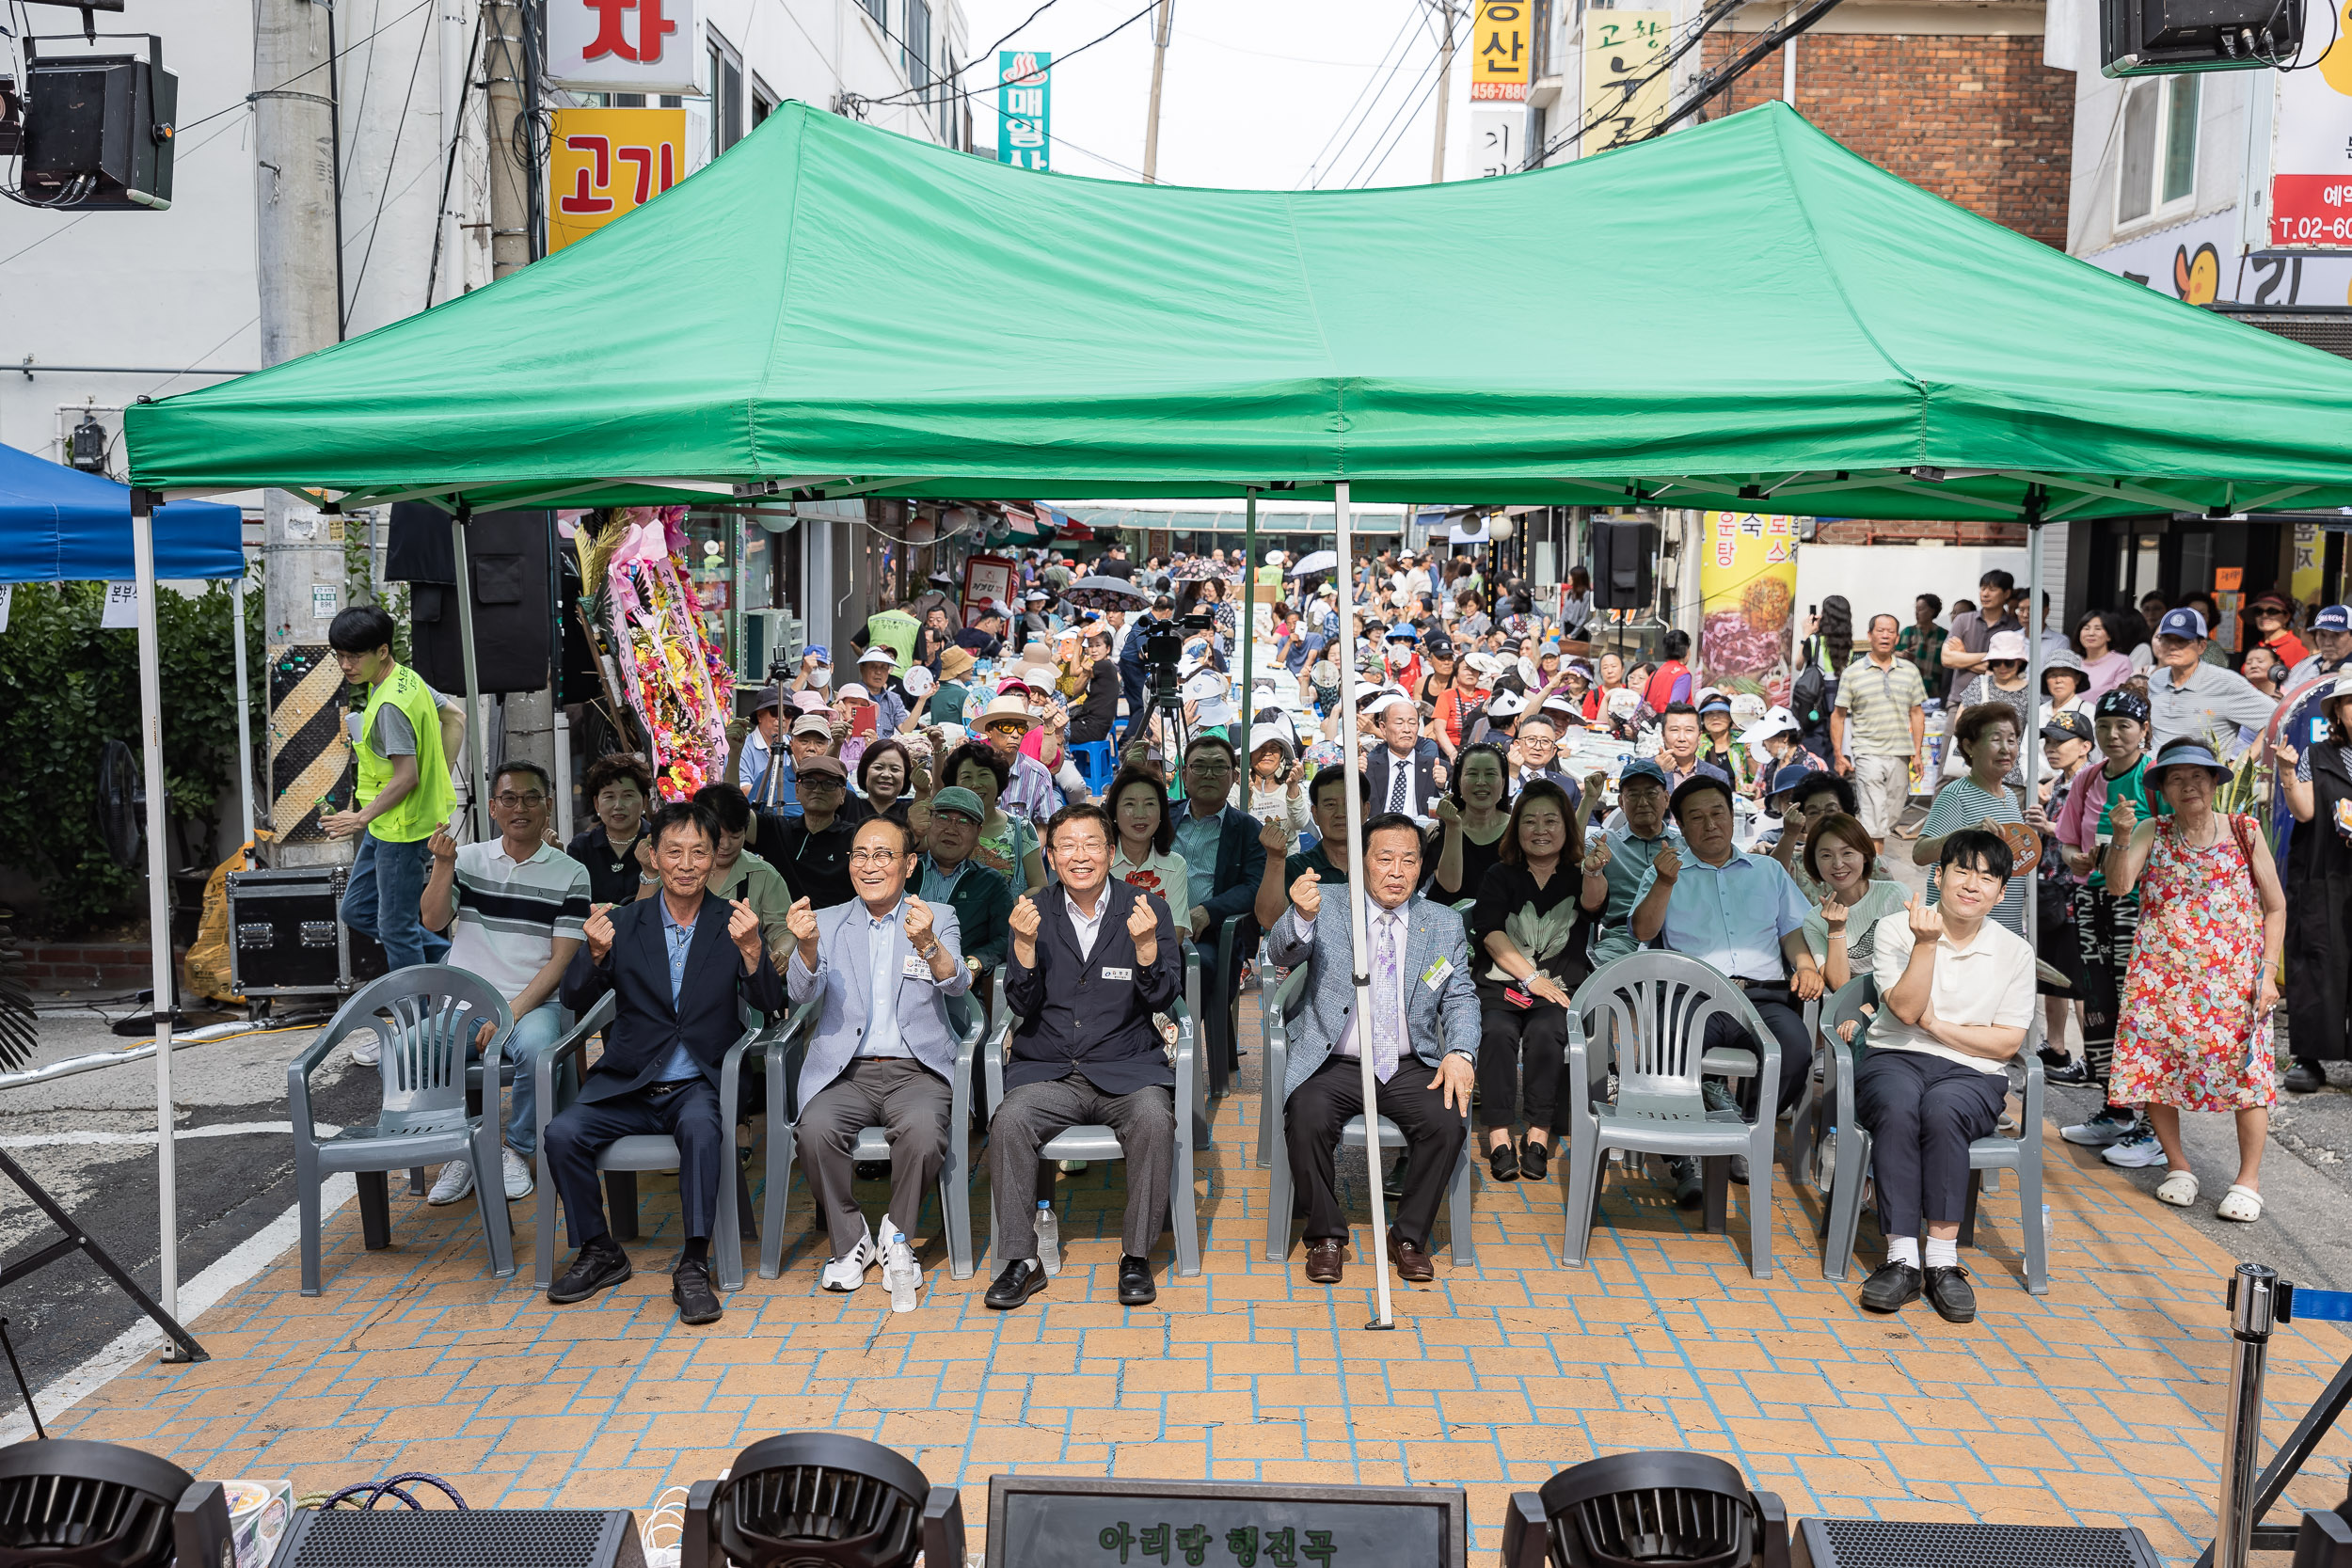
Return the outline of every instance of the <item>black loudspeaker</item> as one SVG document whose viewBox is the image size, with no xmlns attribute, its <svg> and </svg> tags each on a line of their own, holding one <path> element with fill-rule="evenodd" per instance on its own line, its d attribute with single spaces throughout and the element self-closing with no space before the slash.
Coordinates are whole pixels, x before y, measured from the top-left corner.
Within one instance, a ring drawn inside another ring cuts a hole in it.
<svg viewBox="0 0 2352 1568">
<path fill-rule="evenodd" d="M 1595 608 L 1606 610 L 1642 610 L 1649 608 L 1655 599 L 1654 563 L 1660 546 L 1659 529 L 1654 523 L 1600 521 L 1593 524 L 1595 562 L 1593 594 Z"/>
<path fill-rule="evenodd" d="M 23 119 L 21 181 L 27 194 L 39 201 L 79 210 L 167 209 L 171 204 L 177 79 L 161 66 L 161 40 L 147 34 L 149 59 L 127 55 L 40 55 L 37 40 L 26 40 L 26 75 Z"/>
<path fill-rule="evenodd" d="M 553 624 L 551 595 L 553 514 L 544 511 L 475 513 L 466 526 L 472 591 L 476 673 L 482 693 L 542 690 L 549 684 Z M 437 507 L 412 501 L 392 506 L 388 541 L 386 577 L 411 583 L 412 666 L 441 693 L 462 694 L 466 689 L 451 516 Z"/>
<path fill-rule="evenodd" d="M 340 911 L 349 875 L 348 867 L 321 865 L 231 872 L 225 885 L 230 922 L 232 983 L 244 996 L 347 994 L 389 970 L 380 942 L 342 924 Z"/>
<path fill-rule="evenodd" d="M 498 1568 L 644 1568 L 645 1560 L 633 1514 L 628 1510 L 516 1509 L 430 1510 L 297 1509 L 274 1562 L 274 1568 L 422 1568 L 426 1565 L 494 1565 Z"/>
<path fill-rule="evenodd" d="M 176 1465 L 142 1451 L 106 1443 L 68 1440 L 21 1442 L 0 1449 L 0 1568 L 234 1568 L 234 1549 L 225 1496 L 219 1482 L 199 1482 Z"/>
<path fill-rule="evenodd" d="M 1920 1563 L 1967 1564 L 1971 1568 L 2160 1568 L 2162 1560 L 2139 1529 L 1806 1518 L 1798 1523 L 1790 1555 L 1791 1568 L 1908 1568 Z"/>
<path fill-rule="evenodd" d="M 2304 32 L 2305 0 L 2101 0 L 2102 71 L 2111 77 L 2215 70 L 2264 69 L 2285 64 L 2299 53 Z"/>
</svg>

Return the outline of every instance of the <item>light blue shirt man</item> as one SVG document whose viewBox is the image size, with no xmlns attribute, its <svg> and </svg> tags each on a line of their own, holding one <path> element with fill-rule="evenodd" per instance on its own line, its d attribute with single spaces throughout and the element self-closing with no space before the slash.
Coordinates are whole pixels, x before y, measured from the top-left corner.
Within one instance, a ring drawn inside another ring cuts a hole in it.
<svg viewBox="0 0 2352 1568">
<path fill-rule="evenodd" d="M 687 961 L 695 927 L 691 924 L 681 925 L 672 912 L 665 895 L 657 895 L 657 901 L 660 904 L 670 973 L 673 1004 L 675 1008 L 681 995 Z M 673 1050 L 657 1081 L 667 1083 L 701 1077 L 701 1069 L 681 1040 Z"/>
<path fill-rule="evenodd" d="M 1801 930 L 1811 908 L 1784 867 L 1769 857 L 1736 851 L 1720 868 L 1686 853 L 1669 896 L 1659 941 L 1666 949 L 1699 958 L 1732 978 L 1778 983 L 1786 968 L 1780 939 Z M 1654 865 L 1644 877 L 1635 898 L 1637 908 L 1657 881 Z"/>
<path fill-rule="evenodd" d="M 866 1027 L 857 1053 L 861 1057 L 905 1057 L 912 1054 L 903 1039 L 897 1006 L 898 983 L 901 977 L 894 958 L 894 941 L 899 927 L 903 901 L 883 916 L 875 916 L 867 911 L 866 951 L 869 972 Z"/>
</svg>

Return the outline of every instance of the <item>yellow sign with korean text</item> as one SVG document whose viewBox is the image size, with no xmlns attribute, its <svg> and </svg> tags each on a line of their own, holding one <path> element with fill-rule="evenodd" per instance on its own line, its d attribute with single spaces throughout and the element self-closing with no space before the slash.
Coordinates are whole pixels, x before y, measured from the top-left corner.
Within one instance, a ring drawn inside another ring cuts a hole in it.
<svg viewBox="0 0 2352 1568">
<path fill-rule="evenodd" d="M 650 200 L 684 177 L 686 170 L 686 111 L 682 108 L 559 108 L 552 112 L 548 194 L 548 249 L 551 252 L 582 238 Z"/>
<path fill-rule="evenodd" d="M 1532 77 L 1534 45 L 1533 26 L 1534 7 L 1531 0 L 1478 0 L 1470 46 L 1472 66 L 1471 101 L 1525 102 Z"/>
<path fill-rule="evenodd" d="M 1661 124 L 1668 109 L 1670 82 L 1664 63 L 1672 15 L 1664 11 L 1588 9 L 1584 15 L 1582 135 L 1580 154 L 1596 152 L 1639 140 Z"/>
<path fill-rule="evenodd" d="M 1746 513 L 1703 512 L 1699 578 L 1702 621 L 1699 664 L 1711 682 L 1745 681 L 1736 689 L 1758 691 L 1773 702 L 1784 702 L 1789 678 L 1789 637 L 1796 584 L 1797 520 L 1792 516 Z"/>
</svg>

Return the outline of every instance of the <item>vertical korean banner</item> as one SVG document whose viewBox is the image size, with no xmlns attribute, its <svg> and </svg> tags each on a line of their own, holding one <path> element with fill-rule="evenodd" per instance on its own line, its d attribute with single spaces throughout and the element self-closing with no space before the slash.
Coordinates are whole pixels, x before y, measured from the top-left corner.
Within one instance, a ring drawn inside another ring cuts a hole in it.
<svg viewBox="0 0 2352 1568">
<path fill-rule="evenodd" d="M 1586 13 L 1583 72 L 1582 136 L 1580 156 L 1636 141 L 1661 123 L 1667 110 L 1670 83 L 1663 65 L 1671 17 L 1666 11 L 1593 10 Z"/>
<path fill-rule="evenodd" d="M 1471 102 L 1525 102 L 1532 75 L 1534 53 L 1531 16 L 1534 7 L 1526 0 L 1478 0 L 1471 41 Z"/>
<path fill-rule="evenodd" d="M 558 108 L 552 112 L 548 174 L 548 248 L 550 253 L 584 237 L 670 188 L 685 173 L 686 111 L 682 108 Z"/>
<path fill-rule="evenodd" d="M 2288 593 L 2299 602 L 2315 604 L 2324 589 L 2324 538 L 2315 523 L 2298 522 L 2292 526 L 2292 560 Z"/>
<path fill-rule="evenodd" d="M 1700 662 L 1707 680 L 1728 690 L 1756 692 L 1775 705 L 1786 701 L 1789 680 L 1790 627 L 1795 599 L 1797 535 L 1794 517 L 1729 512 L 1705 512 L 1700 577 L 1702 618 Z"/>
<path fill-rule="evenodd" d="M 1005 50 L 999 52 L 998 162 L 1039 170 L 1050 169 L 1050 55 L 1042 52 Z"/>
</svg>

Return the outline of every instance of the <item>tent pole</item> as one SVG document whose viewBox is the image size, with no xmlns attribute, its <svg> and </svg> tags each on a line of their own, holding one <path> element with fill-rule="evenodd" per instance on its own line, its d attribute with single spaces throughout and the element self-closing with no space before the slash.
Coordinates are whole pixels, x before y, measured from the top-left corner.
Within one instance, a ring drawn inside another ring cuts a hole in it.
<svg viewBox="0 0 2352 1568">
<path fill-rule="evenodd" d="M 232 581 L 231 601 L 233 665 L 236 692 L 238 764 L 241 807 L 241 844 L 256 843 L 249 704 L 249 685 L 246 628 L 246 578 L 241 575 Z"/>
<path fill-rule="evenodd" d="M 1241 759 L 1243 779 L 1248 780 L 1251 746 L 1250 734 L 1254 719 L 1253 659 L 1255 637 L 1254 596 L 1257 552 L 1257 488 L 1246 487 L 1245 539 L 1241 578 L 1242 604 L 1238 623 L 1241 644 L 1241 717 L 1237 727 L 1241 742 L 1236 748 Z"/>
<path fill-rule="evenodd" d="M 2028 605 L 2025 622 L 2028 650 L 2027 715 L 2039 713 L 2042 673 L 2042 491 L 2040 485 L 2027 485 L 2022 515 L 2027 531 Z M 2042 768 L 2040 724 L 2028 724 L 2031 733 L 2020 737 L 2021 776 L 2026 781 L 2024 805 L 2029 809 L 2038 802 L 2040 771 Z M 2038 943 L 2038 888 L 2039 863 L 2028 875 L 2025 905 L 2026 939 L 2029 945 Z"/>
<path fill-rule="evenodd" d="M 1367 1328 L 1393 1330 L 1377 1107 L 1377 1084 L 1368 1026 L 1358 1033 L 1374 1261 L 1376 1274 L 1376 1312 Z M 1337 569 L 1335 575 L 1340 632 L 1346 653 L 1340 661 L 1343 756 L 1351 768 L 1359 768 L 1353 631 L 1353 592 L 1349 484 L 1343 481 L 1334 485 Z M 1368 918 L 1363 840 L 1364 804 L 1359 789 L 1343 789 L 1345 800 L 1348 844 L 1344 847 L 1349 877 L 1346 886 L 1357 1021 L 1371 1018 L 1371 979 L 1368 965 Z"/>
<path fill-rule="evenodd" d="M 158 1119 L 159 1299 L 164 1314 L 177 1320 L 176 1127 L 172 1081 L 173 962 L 166 826 L 167 798 L 161 734 L 160 657 L 151 514 L 159 499 L 153 491 L 134 489 L 130 501 L 136 594 L 136 640 L 145 778 L 152 1022 L 156 1045 L 156 1104 Z"/>
<path fill-rule="evenodd" d="M 470 502 L 458 499 L 451 520 L 463 666 L 466 689 L 467 746 L 471 800 L 469 814 L 473 842 L 486 842 L 490 836 L 486 814 L 487 795 L 483 734 L 485 727 L 479 708 L 480 692 L 476 661 L 468 533 L 471 514 Z"/>
</svg>

